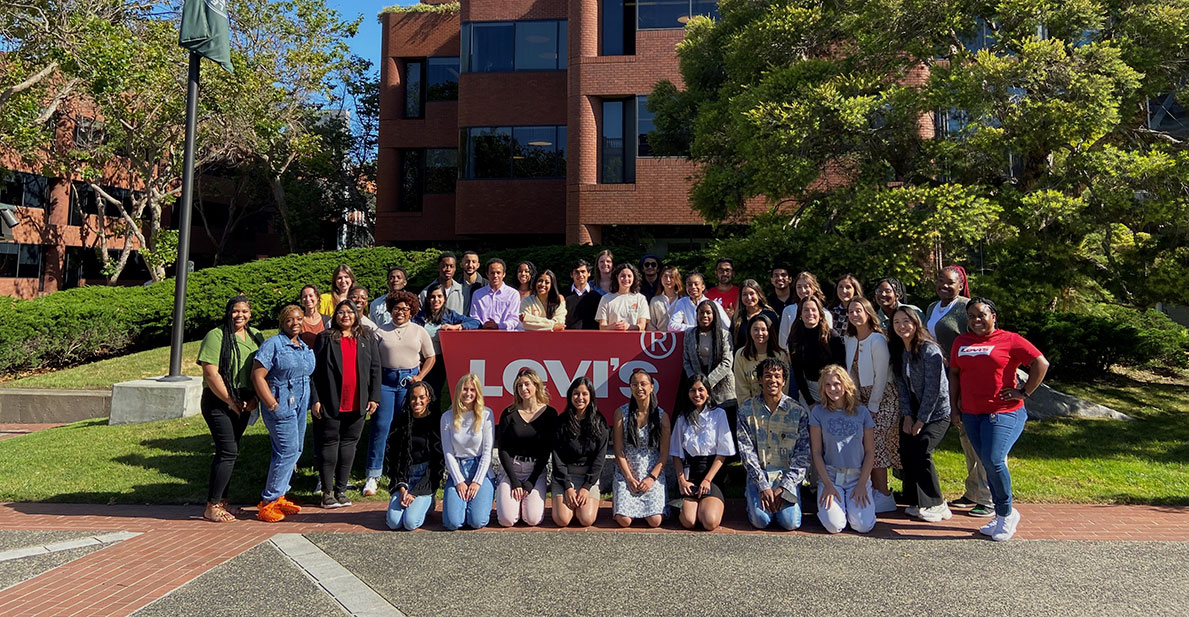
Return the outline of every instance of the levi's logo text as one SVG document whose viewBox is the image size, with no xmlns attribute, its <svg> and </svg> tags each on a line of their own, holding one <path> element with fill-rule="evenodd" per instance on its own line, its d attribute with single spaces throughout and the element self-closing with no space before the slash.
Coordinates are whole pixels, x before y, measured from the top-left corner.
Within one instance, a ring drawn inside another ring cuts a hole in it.
<svg viewBox="0 0 1189 617">
<path fill-rule="evenodd" d="M 475 373 L 480 379 L 485 404 L 497 414 L 512 403 L 517 374 L 527 367 L 537 373 L 550 396 L 551 404 L 561 410 L 565 405 L 565 394 L 572 382 L 581 376 L 591 380 L 600 411 L 609 419 L 617 407 L 627 402 L 631 395 L 630 382 L 633 372 L 642 369 L 654 377 L 656 395 L 663 409 L 672 411 L 681 370 L 681 334 L 665 332 L 609 332 L 587 331 L 537 332 L 504 332 L 476 330 L 460 332 L 441 332 L 440 337 L 449 382 L 454 385 L 465 373 Z"/>
<path fill-rule="evenodd" d="M 959 357 L 988 356 L 993 352 L 995 345 L 968 345 L 959 348 Z"/>
</svg>

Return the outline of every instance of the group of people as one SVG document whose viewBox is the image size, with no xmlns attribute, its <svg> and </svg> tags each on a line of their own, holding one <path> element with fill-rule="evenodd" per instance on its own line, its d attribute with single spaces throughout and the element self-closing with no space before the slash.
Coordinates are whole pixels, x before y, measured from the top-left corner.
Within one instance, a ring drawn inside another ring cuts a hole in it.
<svg viewBox="0 0 1189 617">
<path fill-rule="evenodd" d="M 612 515 L 624 527 L 639 518 L 656 527 L 671 510 L 685 528 L 716 528 L 723 517 L 722 468 L 729 457 L 743 463 L 747 517 L 756 528 L 801 526 L 803 484 L 815 493 L 817 517 L 828 531 L 868 532 L 879 514 L 899 509 L 888 483 L 889 469 L 900 470 L 906 514 L 931 522 L 947 520 L 955 507 L 991 519 L 980 531 L 996 540 L 1010 539 L 1019 525 L 1006 458 L 1028 418 L 1024 402 L 1040 386 L 1049 365 L 1042 353 L 1020 335 L 997 328 L 997 306 L 987 298 L 971 298 L 964 269 L 951 265 L 937 273 L 937 299 L 924 310 L 905 302 L 904 287 L 896 278 L 880 279 L 868 300 L 860 280 L 849 274 L 836 281 L 830 302 L 814 274 L 772 267 L 770 294 L 753 278 L 735 285 L 732 259 L 717 261 L 714 284 L 647 254 L 638 264 L 616 262 L 605 250 L 591 263 L 578 259 L 564 294 L 554 273 L 524 261 L 515 266 L 515 284 L 505 284 L 507 263 L 491 258 L 482 275 L 477 253 L 457 257 L 444 252 L 438 260 L 438 278 L 416 294 L 406 289 L 408 274 L 399 267 L 388 272 L 388 291 L 373 301 L 346 264 L 338 267 L 326 294 L 309 284 L 279 314 L 279 333 L 266 340 L 250 325 L 251 301 L 240 295 L 228 301 L 224 322 L 205 337 L 198 356 L 206 380 L 201 406 L 215 442 L 205 519 L 232 520 L 225 498 L 241 435 L 257 412 L 269 430 L 273 456 L 256 517 L 275 522 L 301 509 L 285 496 L 305 439 L 307 409 L 313 415 L 313 450 L 324 508 L 350 506 L 346 492 L 357 445 L 368 425 L 363 495 L 375 495 L 382 475 L 389 477 L 388 526 L 413 530 L 423 524 L 445 479 L 442 524 L 449 529 L 487 526 L 493 502 L 500 525 L 542 523 L 548 493 L 555 525 L 593 525 L 600 505 L 602 468 L 609 443 L 615 455 Z M 564 402 L 554 408 L 538 374 L 527 368 L 516 375 L 512 403 L 498 418 L 483 404 L 481 380 L 470 373 L 453 385 L 446 410 L 436 401 L 446 381 L 439 332 L 480 329 L 510 330 L 661 330 L 685 332 L 677 409 L 668 414 L 657 404 L 655 376 L 639 369 L 630 376 L 630 401 L 614 411 L 610 427 L 597 407 L 594 384 L 582 376 L 569 385 Z M 964 495 L 946 504 L 931 455 L 951 426 L 957 423 L 967 468 Z M 675 481 L 667 487 L 665 467 L 671 465 Z"/>
</svg>

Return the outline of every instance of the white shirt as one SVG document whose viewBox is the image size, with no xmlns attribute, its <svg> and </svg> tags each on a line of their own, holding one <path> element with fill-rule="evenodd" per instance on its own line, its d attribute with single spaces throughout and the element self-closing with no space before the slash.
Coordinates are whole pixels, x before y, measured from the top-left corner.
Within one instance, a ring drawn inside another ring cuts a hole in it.
<svg viewBox="0 0 1189 617">
<path fill-rule="evenodd" d="M 723 409 L 707 405 L 698 414 L 698 423 L 696 427 L 687 422 L 684 415 L 678 415 L 670 441 L 670 455 L 684 459 L 688 456 L 733 456 L 736 452 L 735 444 L 730 431 L 728 419 Z M 688 468 L 686 474 L 688 478 Z"/>
<path fill-rule="evenodd" d="M 617 293 L 609 293 L 601 297 L 595 316 L 596 320 L 609 326 L 622 321 L 628 322 L 629 326 L 636 326 L 641 319 L 648 321 L 650 317 L 648 303 L 642 294 L 638 293 L 621 294 Z"/>
<path fill-rule="evenodd" d="M 674 332 L 685 332 L 697 326 L 696 306 L 688 296 L 684 296 L 676 301 L 670 308 L 668 330 Z M 713 300 L 714 305 L 718 308 L 720 323 L 729 328 L 730 320 L 721 304 L 718 300 Z M 703 296 L 699 303 L 707 298 Z"/>
<path fill-rule="evenodd" d="M 441 441 L 445 462 L 453 486 L 463 482 L 482 481 L 490 467 L 490 463 L 494 441 L 494 432 L 491 409 L 483 407 L 483 426 L 478 433 L 474 432 L 474 415 L 470 412 L 463 413 L 458 431 L 454 428 L 452 408 L 448 408 L 441 416 L 440 425 Z M 464 477 L 457 459 L 480 457 L 479 463 L 472 478 Z"/>
<path fill-rule="evenodd" d="M 667 331 L 669 322 L 673 307 L 681 298 L 676 298 L 673 302 L 669 302 L 666 296 L 662 292 L 650 300 L 649 304 L 650 314 L 649 330 Z"/>
<path fill-rule="evenodd" d="M 777 339 L 781 347 L 787 349 L 788 345 L 788 339 L 798 315 L 799 304 L 794 303 L 788 305 L 783 309 L 780 320 L 779 338 Z M 828 310 L 824 311 L 823 318 L 826 322 L 828 328 L 833 329 L 833 316 Z"/>
<path fill-rule="evenodd" d="M 940 320 L 945 317 L 952 308 L 957 305 L 958 298 L 956 297 L 947 305 L 938 302 L 934 311 L 928 316 L 927 329 L 932 336 L 936 337 L 935 327 Z"/>
<path fill-rule="evenodd" d="M 878 410 L 888 384 L 890 364 L 890 354 L 886 337 L 877 332 L 872 332 L 867 338 L 861 341 L 854 337 L 849 336 L 845 337 L 845 366 L 858 387 L 873 386 L 867 407 L 874 412 Z M 858 356 L 858 372 L 852 371 L 852 361 L 856 355 L 856 349 Z"/>
</svg>

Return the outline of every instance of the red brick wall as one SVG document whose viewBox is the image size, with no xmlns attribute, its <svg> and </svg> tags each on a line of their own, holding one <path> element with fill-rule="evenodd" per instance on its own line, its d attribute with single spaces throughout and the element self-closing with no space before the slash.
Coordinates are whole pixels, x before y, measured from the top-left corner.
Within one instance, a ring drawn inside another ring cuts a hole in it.
<svg viewBox="0 0 1189 617">
<path fill-rule="evenodd" d="M 563 71 L 543 71 L 539 72 L 494 73 L 469 73 L 461 76 L 459 86 L 460 95 L 457 122 L 458 126 L 541 125 L 566 125 L 566 100 L 567 74 Z"/>
<path fill-rule="evenodd" d="M 455 204 L 456 195 L 452 194 L 424 195 L 422 202 L 423 212 L 381 212 L 377 214 L 375 234 L 377 244 L 392 244 L 396 242 L 423 242 L 428 243 L 454 240 Z"/>
<path fill-rule="evenodd" d="M 565 230 L 565 181 L 561 179 L 547 179 L 523 180 L 468 180 L 458 182 L 455 228 L 459 235 L 514 234 L 563 234 Z"/>
<path fill-rule="evenodd" d="M 563 0 L 463 0 L 461 7 L 462 21 L 497 21 L 520 20 L 560 19 L 566 19 L 567 11 L 567 3 Z"/>
</svg>

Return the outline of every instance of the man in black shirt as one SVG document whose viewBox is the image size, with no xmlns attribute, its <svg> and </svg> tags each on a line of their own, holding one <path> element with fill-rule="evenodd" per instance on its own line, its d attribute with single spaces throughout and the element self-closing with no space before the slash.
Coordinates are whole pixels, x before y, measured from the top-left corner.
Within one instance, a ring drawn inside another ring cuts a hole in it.
<svg viewBox="0 0 1189 617">
<path fill-rule="evenodd" d="M 778 333 L 780 324 L 779 319 L 785 307 L 789 304 L 795 302 L 795 299 L 791 285 L 791 275 L 789 269 L 782 265 L 776 265 L 771 272 L 771 281 L 775 291 L 767 296 L 767 301 L 778 317 L 777 321 L 773 325 L 773 331 Z M 780 341 L 783 348 L 784 341 Z"/>
<path fill-rule="evenodd" d="M 603 292 L 588 283 L 592 266 L 586 260 L 578 259 L 575 263 L 571 273 L 573 283 L 570 290 L 565 294 L 565 299 L 567 314 L 566 330 L 599 330 L 595 317 Z"/>
</svg>

